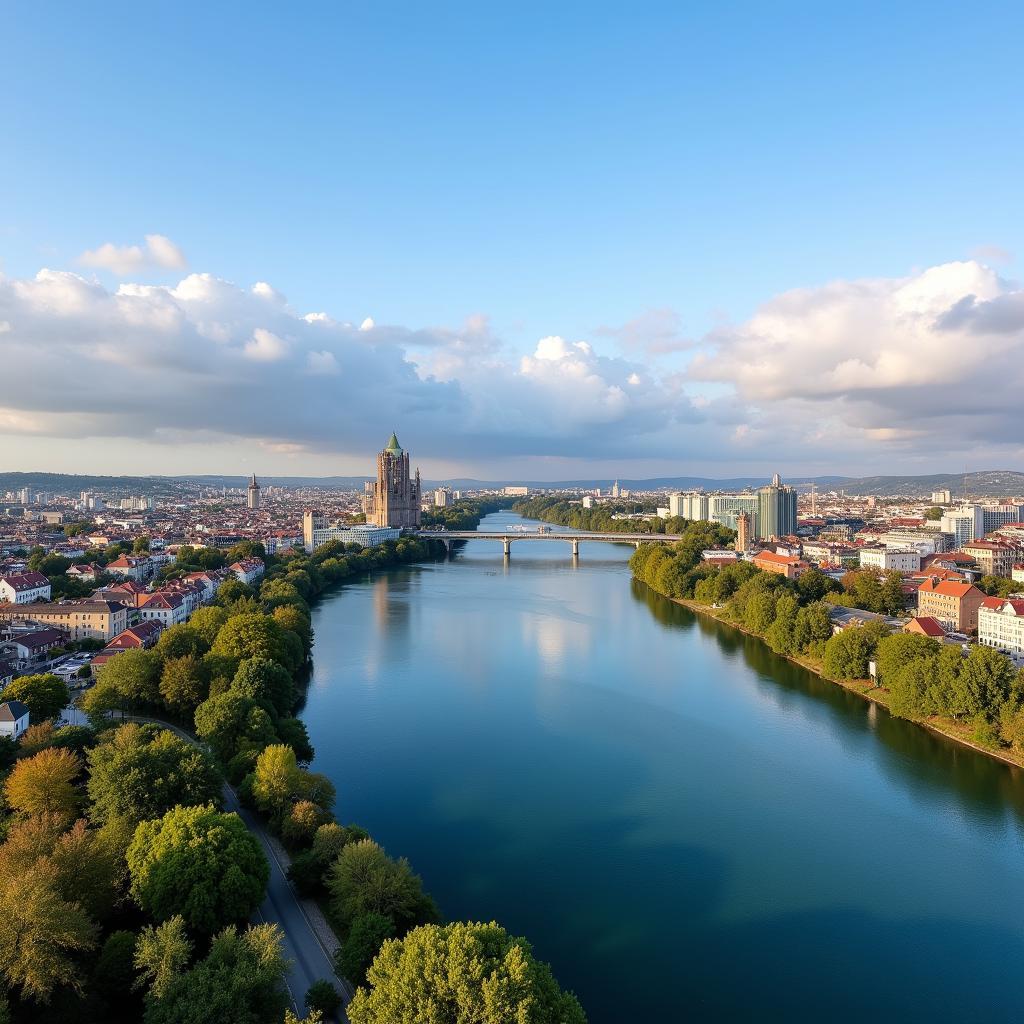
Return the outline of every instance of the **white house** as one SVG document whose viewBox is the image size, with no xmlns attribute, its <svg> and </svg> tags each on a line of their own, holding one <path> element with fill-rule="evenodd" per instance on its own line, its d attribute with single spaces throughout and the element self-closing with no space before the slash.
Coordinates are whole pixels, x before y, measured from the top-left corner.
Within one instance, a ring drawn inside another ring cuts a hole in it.
<svg viewBox="0 0 1024 1024">
<path fill-rule="evenodd" d="M 242 559 L 228 567 L 242 583 L 251 585 L 260 579 L 265 574 L 265 565 L 261 558 L 254 557 Z"/>
<path fill-rule="evenodd" d="M 981 644 L 1008 652 L 1018 658 L 1024 654 L 1024 599 L 985 598 L 978 610 L 978 639 Z"/>
<path fill-rule="evenodd" d="M 884 571 L 915 572 L 921 569 L 921 553 L 916 550 L 896 550 L 888 548 L 864 548 L 859 551 L 859 563 L 862 568 L 873 568 Z"/>
<path fill-rule="evenodd" d="M 158 591 L 146 597 L 145 603 L 141 604 L 139 608 L 139 618 L 143 621 L 151 620 L 158 622 L 165 628 L 184 622 L 188 619 L 187 605 L 185 599 L 179 594 L 170 592 Z"/>
<path fill-rule="evenodd" d="M 28 707 L 20 701 L 12 700 L 0 705 L 0 736 L 5 736 L 17 739 L 29 728 L 30 716 Z"/>
<path fill-rule="evenodd" d="M 49 580 L 40 572 L 26 571 L 22 573 L 0 576 L 0 601 L 7 603 L 26 604 L 44 600 L 48 601 L 51 597 L 51 586 Z"/>
</svg>

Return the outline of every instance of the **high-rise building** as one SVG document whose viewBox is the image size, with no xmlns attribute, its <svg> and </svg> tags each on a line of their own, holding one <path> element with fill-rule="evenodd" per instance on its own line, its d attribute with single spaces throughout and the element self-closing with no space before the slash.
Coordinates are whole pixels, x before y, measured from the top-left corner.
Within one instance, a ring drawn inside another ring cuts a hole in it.
<svg viewBox="0 0 1024 1024">
<path fill-rule="evenodd" d="M 401 448 L 395 433 L 393 433 L 386 448 L 377 456 L 377 480 L 363 501 L 368 522 L 380 527 L 419 528 L 421 520 L 421 489 L 420 474 L 417 468 L 414 478 L 410 474 L 409 454 Z"/>
<path fill-rule="evenodd" d="M 951 492 L 947 489 L 932 491 L 931 500 L 934 505 L 950 504 L 952 500 Z"/>
<path fill-rule="evenodd" d="M 750 515 L 754 536 L 762 536 L 758 530 L 759 498 L 757 494 L 713 494 L 708 496 L 708 513 L 704 518 L 717 522 L 732 529 L 737 529 L 737 516 L 744 512 Z"/>
<path fill-rule="evenodd" d="M 782 484 L 779 475 L 775 473 L 770 484 L 758 490 L 758 514 L 755 534 L 760 538 L 782 537 L 795 533 L 797 524 L 797 496 L 795 488 Z"/>
<path fill-rule="evenodd" d="M 247 489 L 247 505 L 250 510 L 255 510 L 260 508 L 260 486 L 257 481 L 255 474 L 253 474 L 249 482 Z"/>
<path fill-rule="evenodd" d="M 448 506 L 450 497 L 450 491 L 445 487 L 435 489 L 434 494 L 434 507 L 443 508 Z"/>
<path fill-rule="evenodd" d="M 611 498 L 620 498 L 620 487 L 617 479 L 613 484 L 611 491 Z"/>
</svg>

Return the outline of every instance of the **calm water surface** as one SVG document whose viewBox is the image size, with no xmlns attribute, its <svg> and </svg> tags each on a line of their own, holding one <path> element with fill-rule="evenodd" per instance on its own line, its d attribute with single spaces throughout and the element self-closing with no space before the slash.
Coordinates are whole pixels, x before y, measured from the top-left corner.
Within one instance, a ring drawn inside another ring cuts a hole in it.
<svg viewBox="0 0 1024 1024">
<path fill-rule="evenodd" d="M 530 939 L 564 986 L 577 991 L 593 1024 L 694 1019 L 1015 1020 L 1024 1001 L 1024 776 L 900 721 L 771 654 L 763 644 L 666 601 L 629 578 L 629 546 L 585 543 L 574 567 L 567 543 L 516 541 L 507 567 L 495 542 L 473 541 L 449 563 L 410 567 L 347 586 L 324 600 L 314 613 L 316 663 L 303 715 L 318 753 L 315 765 L 337 784 L 339 817 L 363 824 L 394 855 L 407 855 L 448 918 L 495 920 Z M 522 521 L 509 512 L 487 517 L 482 530 Z"/>
</svg>

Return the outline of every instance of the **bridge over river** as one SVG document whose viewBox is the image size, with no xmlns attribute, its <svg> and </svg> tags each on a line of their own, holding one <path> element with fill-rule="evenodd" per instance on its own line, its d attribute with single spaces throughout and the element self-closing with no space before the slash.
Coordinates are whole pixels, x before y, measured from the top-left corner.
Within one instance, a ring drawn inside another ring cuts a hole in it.
<svg viewBox="0 0 1024 1024">
<path fill-rule="evenodd" d="M 683 539 L 681 535 L 636 533 L 560 532 L 554 530 L 542 532 L 518 531 L 459 531 L 419 530 L 412 533 L 415 537 L 443 541 L 450 552 L 452 542 L 458 540 L 491 540 L 502 542 L 504 557 L 509 558 L 511 554 L 511 544 L 516 541 L 570 542 L 574 559 L 579 556 L 579 545 L 581 541 L 592 542 L 633 543 L 638 549 L 641 543 L 658 542 L 675 542 Z"/>
</svg>

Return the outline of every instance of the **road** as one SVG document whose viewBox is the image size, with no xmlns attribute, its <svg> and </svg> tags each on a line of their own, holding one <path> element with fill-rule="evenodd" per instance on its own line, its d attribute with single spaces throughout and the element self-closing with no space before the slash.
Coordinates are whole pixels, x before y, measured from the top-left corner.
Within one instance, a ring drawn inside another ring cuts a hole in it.
<svg viewBox="0 0 1024 1024">
<path fill-rule="evenodd" d="M 287 878 L 286 868 L 279 858 L 263 823 L 249 810 L 241 806 L 233 788 L 225 782 L 223 796 L 225 810 L 238 814 L 263 847 L 270 867 L 270 873 L 266 896 L 254 915 L 255 921 L 277 924 L 283 935 L 283 951 L 290 963 L 286 978 L 288 994 L 294 1008 L 301 1018 L 305 1013 L 304 997 L 309 987 L 320 979 L 329 980 L 339 990 L 346 1006 L 352 994 L 348 984 L 336 978 L 330 954 L 319 937 L 296 892 Z M 198 740 L 179 727 L 161 720 L 144 716 L 127 716 L 129 720 L 156 724 L 171 731 L 189 743 L 200 745 Z M 343 1009 L 338 1014 L 339 1021 L 348 1022 Z"/>
</svg>

